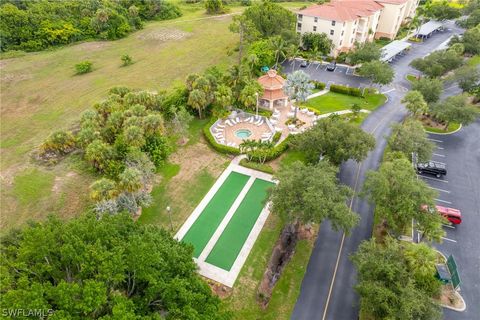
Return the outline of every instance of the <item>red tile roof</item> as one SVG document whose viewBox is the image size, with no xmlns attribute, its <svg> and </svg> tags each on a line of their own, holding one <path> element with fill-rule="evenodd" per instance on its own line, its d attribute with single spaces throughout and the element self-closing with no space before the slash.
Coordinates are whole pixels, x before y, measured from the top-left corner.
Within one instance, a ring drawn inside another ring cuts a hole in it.
<svg viewBox="0 0 480 320">
<path fill-rule="evenodd" d="M 409 0 L 376 0 L 376 1 L 381 3 L 398 4 L 402 4 L 407 2 Z"/>
<path fill-rule="evenodd" d="M 271 69 L 267 72 L 268 73 L 258 78 L 258 81 L 263 88 L 269 90 L 279 89 L 283 89 L 283 84 L 284 86 L 285 80 L 281 76 L 277 74 L 276 70 Z"/>
<path fill-rule="evenodd" d="M 314 5 L 300 11 L 297 13 L 309 16 L 319 17 L 328 20 L 341 21 L 350 21 L 358 19 L 360 17 L 370 16 L 384 7 L 374 0 L 332 0 L 331 2 L 320 5 Z M 388 1 L 398 1 L 396 0 L 385 0 Z M 408 1 L 406 0 L 397 0 L 400 1 Z"/>
</svg>

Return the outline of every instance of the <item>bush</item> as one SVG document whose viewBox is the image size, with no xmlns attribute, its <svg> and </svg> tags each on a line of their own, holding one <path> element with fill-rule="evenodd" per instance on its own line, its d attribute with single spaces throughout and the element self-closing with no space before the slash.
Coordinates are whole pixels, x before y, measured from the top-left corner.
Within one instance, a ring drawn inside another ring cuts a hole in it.
<svg viewBox="0 0 480 320">
<path fill-rule="evenodd" d="M 71 132 L 67 131 L 56 131 L 50 135 L 47 139 L 40 147 L 41 154 L 43 155 L 47 153 L 53 153 L 57 155 L 62 155 L 66 154 L 70 152 L 74 149 L 75 145 L 75 139 Z"/>
<path fill-rule="evenodd" d="M 279 144 L 276 146 L 270 149 L 268 155 L 262 159 L 259 159 L 255 157 L 252 157 L 251 162 L 261 162 L 261 160 L 267 162 L 273 160 L 277 158 L 286 151 L 289 147 L 290 136 L 289 136 Z"/>
<path fill-rule="evenodd" d="M 322 82 L 314 80 L 312 80 L 312 82 L 314 86 L 314 88 L 320 90 L 324 90 L 326 86 L 326 84 Z"/>
<path fill-rule="evenodd" d="M 131 56 L 127 54 L 125 54 L 121 56 L 121 61 L 122 59 L 123 66 L 127 66 L 132 64 L 133 62 L 133 60 Z"/>
<path fill-rule="evenodd" d="M 257 163 L 258 162 L 253 162 L 246 160 L 248 159 L 243 159 L 240 161 L 240 165 L 245 167 L 248 168 L 264 172 L 269 174 L 273 174 L 274 170 L 273 169 L 270 165 Z"/>
<path fill-rule="evenodd" d="M 92 66 L 93 66 L 92 62 L 88 61 L 84 61 L 75 65 L 76 75 L 88 73 L 92 71 Z"/>
<path fill-rule="evenodd" d="M 350 95 L 352 96 L 363 97 L 362 90 L 358 88 L 332 84 L 330 87 L 330 91 L 333 92 Z"/>
<path fill-rule="evenodd" d="M 159 135 L 155 135 L 147 137 L 145 144 L 142 148 L 142 151 L 146 152 L 153 163 L 158 170 L 171 152 L 171 147 L 167 138 L 163 136 Z"/>
<path fill-rule="evenodd" d="M 226 154 L 239 155 L 241 151 L 237 148 L 232 147 L 217 143 L 210 131 L 210 127 L 215 123 L 217 119 L 213 118 L 204 126 L 203 131 L 205 137 L 211 146 L 217 151 L 221 153 Z"/>
<path fill-rule="evenodd" d="M 275 144 L 280 140 L 282 133 L 283 132 L 276 132 L 273 137 L 272 139 L 272 143 Z"/>
</svg>

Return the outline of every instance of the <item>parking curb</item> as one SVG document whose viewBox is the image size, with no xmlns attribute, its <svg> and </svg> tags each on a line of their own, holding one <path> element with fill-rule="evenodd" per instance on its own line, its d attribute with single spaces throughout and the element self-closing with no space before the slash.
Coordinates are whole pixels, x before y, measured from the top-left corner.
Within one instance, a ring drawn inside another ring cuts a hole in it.
<svg viewBox="0 0 480 320">
<path fill-rule="evenodd" d="M 424 131 L 430 134 L 441 135 L 448 135 L 453 134 L 461 130 L 463 126 L 462 125 L 461 123 L 459 127 L 455 130 L 451 132 L 445 133 L 441 133 L 429 131 L 428 130 L 424 128 Z"/>
</svg>

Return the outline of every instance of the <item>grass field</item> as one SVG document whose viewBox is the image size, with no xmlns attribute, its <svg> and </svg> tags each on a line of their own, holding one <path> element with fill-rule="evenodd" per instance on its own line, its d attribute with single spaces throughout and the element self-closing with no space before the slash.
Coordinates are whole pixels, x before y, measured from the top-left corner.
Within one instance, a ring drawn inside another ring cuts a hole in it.
<svg viewBox="0 0 480 320">
<path fill-rule="evenodd" d="M 450 123 L 448 126 L 447 130 L 444 130 L 440 128 L 437 128 L 424 125 L 424 129 L 428 132 L 437 133 L 450 133 L 455 131 L 459 129 L 460 128 L 460 124 L 458 123 Z"/>
<path fill-rule="evenodd" d="M 249 179 L 249 176 L 232 171 L 201 213 L 199 217 L 195 221 L 182 239 L 183 242 L 189 243 L 194 246 L 194 257 L 198 257 L 201 253 L 216 230 Z"/>
<path fill-rule="evenodd" d="M 362 109 L 373 110 L 380 106 L 385 102 L 386 98 L 383 94 L 377 94 L 367 95 L 366 98 L 356 97 L 348 95 L 331 92 L 326 93 L 326 94 L 307 100 L 304 105 L 317 110 L 322 114 L 327 113 L 344 110 L 350 109 L 352 105 L 356 103 L 360 105 Z"/>
<path fill-rule="evenodd" d="M 116 85 L 153 90 L 168 88 L 182 81 L 189 73 L 199 72 L 212 65 L 226 66 L 236 58 L 234 51 L 238 37 L 227 29 L 232 17 L 206 18 L 201 4 L 184 11 L 184 16 L 174 20 L 148 23 L 143 30 L 136 32 L 121 40 L 110 42 L 87 42 L 43 52 L 29 53 L 21 57 L 0 61 L 1 73 L 1 142 L 1 217 L 0 224 L 2 229 L 21 224 L 26 220 L 42 218 L 49 213 L 55 213 L 66 218 L 82 211 L 88 203 L 88 197 L 78 197 L 78 190 L 83 190 L 82 194 L 87 194 L 88 185 L 95 179 L 94 175 L 85 172 L 75 160 L 67 159 L 62 163 L 51 168 L 36 165 L 31 159 L 30 154 L 53 130 L 72 127 L 79 119 L 80 113 L 105 97 L 108 89 Z M 17 187 L 14 191 L 14 182 L 17 176 L 25 175 L 33 170 L 40 175 L 51 175 L 55 181 L 64 181 L 53 186 L 51 192 L 42 192 L 42 201 L 32 201 L 26 206 L 21 198 L 29 198 L 29 191 Z M 79 76 L 74 76 L 74 64 L 84 60 L 93 61 L 94 72 Z M 133 57 L 134 65 L 121 67 L 120 56 L 126 53 Z M 197 137 L 190 144 L 198 142 Z"/>
<path fill-rule="evenodd" d="M 273 186 L 273 183 L 260 179 L 256 179 L 250 188 L 229 222 L 205 261 L 228 271 L 229 272 L 252 229 L 265 205 L 264 201 L 267 197 L 268 189 Z"/>
</svg>

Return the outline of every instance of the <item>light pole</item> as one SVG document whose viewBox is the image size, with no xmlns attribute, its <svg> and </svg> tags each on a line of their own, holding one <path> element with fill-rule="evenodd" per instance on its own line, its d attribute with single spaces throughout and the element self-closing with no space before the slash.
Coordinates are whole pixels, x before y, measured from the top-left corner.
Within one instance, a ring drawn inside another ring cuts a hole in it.
<svg viewBox="0 0 480 320">
<path fill-rule="evenodd" d="M 171 231 L 173 232 L 173 226 L 171 214 L 171 208 L 172 207 L 168 206 L 167 205 L 166 210 L 169 216 L 170 224 Z"/>
<path fill-rule="evenodd" d="M 256 97 L 256 117 L 258 117 L 258 99 L 259 95 L 258 92 L 255 93 Z"/>
</svg>

